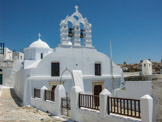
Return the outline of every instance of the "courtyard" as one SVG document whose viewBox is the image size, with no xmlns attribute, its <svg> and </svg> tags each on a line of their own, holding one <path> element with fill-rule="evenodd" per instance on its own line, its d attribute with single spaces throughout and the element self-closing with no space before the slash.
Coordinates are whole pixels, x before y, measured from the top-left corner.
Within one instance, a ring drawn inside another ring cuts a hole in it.
<svg viewBox="0 0 162 122">
<path fill-rule="evenodd" d="M 24 121 L 28 122 L 33 121 L 37 122 L 42 121 L 48 122 L 51 121 L 57 122 L 61 122 L 65 121 L 65 120 L 56 116 L 52 116 L 49 114 L 36 109 L 30 106 L 21 106 L 22 102 L 16 95 L 13 89 L 14 88 L 2 88 L 0 85 L 0 121 L 13 121 L 17 122 L 20 121 Z"/>
</svg>

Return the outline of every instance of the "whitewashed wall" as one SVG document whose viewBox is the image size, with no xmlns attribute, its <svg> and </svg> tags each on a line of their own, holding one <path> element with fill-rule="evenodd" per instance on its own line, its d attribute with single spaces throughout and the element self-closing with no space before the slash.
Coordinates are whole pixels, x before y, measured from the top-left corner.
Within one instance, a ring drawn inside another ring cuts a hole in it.
<svg viewBox="0 0 162 122">
<path fill-rule="evenodd" d="M 14 87 L 15 77 L 15 73 L 19 70 L 20 70 L 21 65 L 21 61 L 20 61 L 17 59 L 11 62 L 10 61 L 8 62 L 2 62 L 3 66 L 2 64 L 3 69 L 2 67 L 3 71 L 3 85 L 11 87 Z"/>
<path fill-rule="evenodd" d="M 139 119 L 132 118 L 118 115 L 112 114 L 108 115 L 106 111 L 107 111 L 107 96 L 111 95 L 111 93 L 106 89 L 103 90 L 100 94 L 100 101 L 101 105 L 100 106 L 100 110 L 98 111 L 85 108 L 81 107 L 82 108 L 77 107 L 79 106 L 78 103 L 78 95 L 79 93 L 83 93 L 82 89 L 78 87 L 77 88 L 76 86 L 71 89 L 71 97 L 70 95 L 71 101 L 71 116 L 73 120 L 81 122 L 90 122 L 88 121 L 97 122 L 141 122 L 141 120 Z M 145 109 L 144 112 L 146 112 Z M 147 121 L 142 121 L 145 122 Z"/>
<path fill-rule="evenodd" d="M 18 71 L 15 75 L 16 79 L 15 77 L 14 88 L 15 92 L 20 99 L 23 100 L 25 96 L 24 97 L 24 92 L 26 95 L 26 93 L 24 88 L 26 83 L 27 81 L 28 83 L 27 78 L 29 75 L 30 70 L 22 70 L 22 69 Z M 29 94 L 28 92 L 27 94 Z"/>
<path fill-rule="evenodd" d="M 125 83 L 126 89 L 124 90 L 116 90 L 116 92 L 115 96 L 118 97 L 125 98 L 140 99 L 140 97 L 144 96 L 146 94 L 151 95 L 152 93 L 152 82 L 150 81 L 126 81 Z"/>
<path fill-rule="evenodd" d="M 22 72 L 26 74 L 23 74 L 18 76 L 20 81 L 22 79 L 24 83 L 24 94 L 23 98 L 24 104 L 29 104 L 30 99 L 30 95 L 29 92 L 33 92 L 34 91 L 30 91 L 34 88 L 40 88 L 45 85 L 48 89 L 49 87 L 49 81 L 60 81 L 60 76 L 59 77 L 55 77 L 51 76 L 51 62 L 60 62 L 60 74 L 66 69 L 66 67 L 71 70 L 81 70 L 83 75 L 83 80 L 85 88 L 86 93 L 90 93 L 93 94 L 92 91 L 92 81 L 104 81 L 104 87 L 109 89 L 110 91 L 112 90 L 111 71 L 110 59 L 104 54 L 97 51 L 96 49 L 83 47 L 57 47 L 54 51 L 54 52 L 49 54 L 41 60 L 37 60 L 36 62 L 31 61 L 35 60 L 36 54 L 33 53 L 31 56 L 32 58 L 31 57 L 32 60 L 25 60 L 24 63 L 24 68 L 27 67 L 33 63 L 38 63 L 32 67 L 29 68 L 31 72 Z M 114 71 L 115 83 L 115 88 L 119 88 L 120 86 L 121 80 L 123 76 L 122 75 L 123 73 L 120 67 L 113 63 Z M 65 73 L 62 80 L 66 83 L 64 84 L 66 92 L 70 93 L 70 89 L 71 89 L 73 85 L 72 80 L 70 73 L 66 72 Z M 101 65 L 101 76 L 95 76 L 95 63 L 100 61 Z M 25 52 L 25 59 L 30 59 L 30 56 L 28 57 L 32 51 L 37 51 L 33 48 L 32 50 L 26 49 Z M 20 88 L 21 90 L 21 86 L 20 86 L 16 88 Z M 25 77 L 24 80 L 22 77 Z M 37 52 L 40 53 L 40 51 Z M 22 93 L 17 93 L 20 94 Z"/>
<path fill-rule="evenodd" d="M 101 70 L 102 76 L 110 76 L 111 74 L 111 66 L 110 59 L 104 54 L 99 52 L 98 53 L 96 49 L 91 49 L 83 47 L 72 48 L 68 47 L 68 48 L 57 47 L 54 51 L 54 52 L 48 55 L 43 59 L 41 61 L 38 65 L 38 67 L 32 70 L 32 76 L 51 76 L 51 62 L 60 62 L 60 72 L 62 72 L 66 67 L 70 69 L 71 70 L 81 70 L 83 75 L 90 76 L 94 76 L 95 72 L 94 67 L 95 62 L 100 62 L 101 64 Z M 122 72 L 121 68 L 118 66 L 114 64 L 114 75 L 117 76 L 121 76 Z M 64 74 L 70 76 L 68 75 L 70 74 L 66 73 Z"/>
<path fill-rule="evenodd" d="M 10 79 L 10 78 L 12 71 L 12 67 L 7 67 L 3 68 L 3 85 L 8 86 L 12 86 L 13 84 Z"/>
<path fill-rule="evenodd" d="M 26 87 L 26 91 L 24 92 L 28 93 L 24 95 L 24 96 L 26 100 L 24 102 L 26 101 L 26 104 L 29 104 L 31 96 L 32 98 L 33 96 L 32 97 L 34 90 L 34 88 L 35 88 L 39 89 L 43 87 L 41 86 L 45 86 L 49 89 L 50 89 L 49 82 L 50 81 L 60 81 L 60 78 L 57 79 L 57 80 L 54 78 L 48 77 L 44 78 L 46 77 L 28 77 L 28 83 L 27 81 L 25 87 Z M 105 88 L 109 89 L 111 92 L 112 88 L 112 83 L 111 78 L 83 78 L 84 91 L 85 89 L 84 93 L 89 94 L 93 94 L 92 91 L 93 91 L 92 84 L 93 81 L 103 81 L 105 82 L 104 87 Z M 73 82 L 71 78 L 64 77 L 62 80 L 64 82 L 65 92 L 69 93 L 68 94 L 68 96 L 70 96 L 70 92 L 72 87 L 74 86 Z M 114 88 L 118 88 L 120 85 L 120 78 L 119 78 L 117 79 L 116 80 L 115 85 L 116 87 Z M 22 77 L 24 76 L 22 75 L 21 75 Z M 25 90 L 25 88 L 23 89 Z"/>
<path fill-rule="evenodd" d="M 77 116 L 78 119 L 76 119 L 80 122 L 90 122 L 88 121 L 95 122 L 141 122 L 140 120 L 132 119 L 131 119 L 127 117 L 115 116 L 116 115 L 112 116 L 114 115 L 110 116 L 108 115 L 102 116 L 101 117 L 100 112 L 97 112 L 85 109 L 77 109 L 76 113 L 77 112 L 78 113 Z"/>
<path fill-rule="evenodd" d="M 46 88 L 46 86 L 43 86 L 43 88 L 41 88 L 41 98 L 35 98 L 31 97 L 30 102 L 30 104 L 38 109 L 43 111 L 46 112 L 47 112 L 47 111 L 53 115 L 57 115 L 60 116 L 61 114 L 61 98 L 66 96 L 64 87 L 62 85 L 58 85 L 55 90 L 55 101 L 51 101 L 47 100 L 45 102 L 44 97 L 44 91 Z"/>
<path fill-rule="evenodd" d="M 4 48 L 4 60 L 12 60 L 12 51 L 7 48 Z"/>
<path fill-rule="evenodd" d="M 40 54 L 43 53 L 43 57 L 47 56 L 47 55 L 53 51 L 51 48 L 30 48 L 32 47 L 24 49 L 24 59 L 27 60 L 37 60 L 41 58 Z"/>
</svg>

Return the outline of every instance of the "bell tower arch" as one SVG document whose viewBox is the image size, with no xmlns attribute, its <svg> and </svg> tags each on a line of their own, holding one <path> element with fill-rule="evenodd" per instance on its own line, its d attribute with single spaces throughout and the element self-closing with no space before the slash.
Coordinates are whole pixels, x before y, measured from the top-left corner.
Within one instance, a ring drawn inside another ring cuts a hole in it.
<svg viewBox="0 0 162 122">
<path fill-rule="evenodd" d="M 86 18 L 83 18 L 81 13 L 78 10 L 79 7 L 77 6 L 75 6 L 76 11 L 70 16 L 68 16 L 63 20 L 61 21 L 60 26 L 61 45 L 68 45 L 72 46 L 70 45 L 77 46 L 82 46 L 81 43 L 81 39 L 83 39 L 84 40 L 83 45 L 85 47 L 92 47 L 92 42 L 91 29 L 91 25 Z M 69 27 L 69 22 L 73 23 L 72 24 L 72 27 Z M 83 26 L 83 28 L 80 27 L 81 23 Z M 72 43 L 71 41 L 72 39 Z"/>
</svg>

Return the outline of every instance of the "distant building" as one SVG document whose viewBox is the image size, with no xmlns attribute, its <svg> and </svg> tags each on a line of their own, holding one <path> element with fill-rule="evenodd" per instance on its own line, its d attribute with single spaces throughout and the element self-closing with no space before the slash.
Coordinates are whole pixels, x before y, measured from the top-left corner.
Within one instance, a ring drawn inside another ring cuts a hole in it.
<svg viewBox="0 0 162 122">
<path fill-rule="evenodd" d="M 24 53 L 21 52 L 13 51 L 13 59 L 17 58 L 18 59 L 21 61 L 25 60 L 24 59 Z"/>
<path fill-rule="evenodd" d="M 142 74 L 143 76 L 152 75 L 152 62 L 148 60 L 144 60 L 142 63 Z"/>
<path fill-rule="evenodd" d="M 128 67 L 122 67 L 123 72 L 127 72 L 128 71 Z"/>
<path fill-rule="evenodd" d="M 6 47 L 3 46 L 5 45 L 1 45 L 4 43 L 0 43 L 0 85 L 3 85 L 13 87 L 15 78 L 14 75 L 15 77 L 15 72 L 19 70 L 21 66 L 21 64 L 24 59 L 24 54 L 20 52 L 12 51 Z"/>
<path fill-rule="evenodd" d="M 7 48 L 6 46 L 4 49 L 4 53 L 1 53 L 0 56 L 0 61 L 7 60 L 12 60 L 12 51 Z"/>
</svg>

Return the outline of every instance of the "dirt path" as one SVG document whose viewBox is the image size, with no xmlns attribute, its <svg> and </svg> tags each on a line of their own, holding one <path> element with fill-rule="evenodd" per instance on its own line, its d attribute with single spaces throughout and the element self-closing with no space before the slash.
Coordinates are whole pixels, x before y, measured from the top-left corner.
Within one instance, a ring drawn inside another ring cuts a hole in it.
<svg viewBox="0 0 162 122">
<path fill-rule="evenodd" d="M 21 101 L 16 95 L 13 89 L 11 88 L 0 88 L 1 95 L 0 96 L 0 121 L 6 121 L 11 122 L 9 121 L 17 122 L 21 121 L 26 122 L 37 122 L 41 121 L 50 122 L 63 122 L 63 119 L 60 118 L 55 116 L 49 116 L 48 114 L 41 111 L 37 110 L 34 108 L 30 106 L 26 106 L 22 107 L 21 104 L 22 103 Z"/>
</svg>

